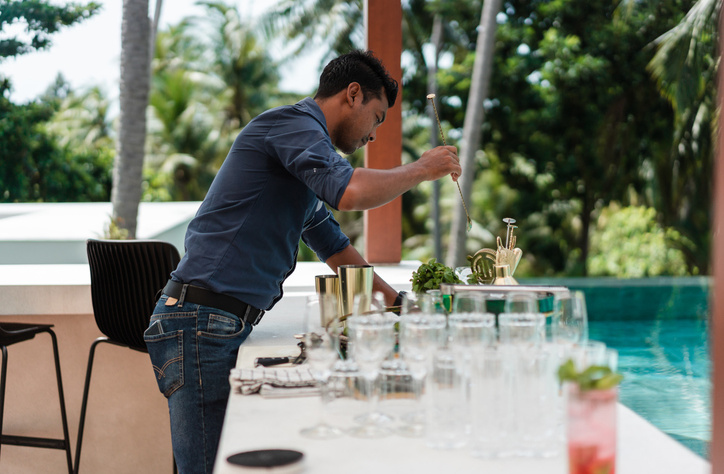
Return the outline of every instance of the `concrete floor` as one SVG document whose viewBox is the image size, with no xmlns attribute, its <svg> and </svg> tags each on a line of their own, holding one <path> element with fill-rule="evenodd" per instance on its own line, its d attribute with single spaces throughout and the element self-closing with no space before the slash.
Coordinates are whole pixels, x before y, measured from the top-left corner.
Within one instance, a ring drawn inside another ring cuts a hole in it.
<svg viewBox="0 0 724 474">
<path fill-rule="evenodd" d="M 172 456 L 166 399 L 158 390 L 147 354 L 108 344 L 100 344 L 96 351 L 81 456 L 80 473 L 172 473 Z M 31 340 L 8 347 L 8 369 L 3 434 L 62 438 L 62 430 L 50 335 L 42 334 Z M 58 341 L 73 457 L 75 452 L 86 367 L 91 342 L 101 335 L 91 314 L 71 315 L 64 314 L 55 316 L 1 316 L 0 321 L 53 323 Z M 68 472 L 64 451 L 4 445 L 0 451 L 0 473 L 47 474 Z"/>
</svg>

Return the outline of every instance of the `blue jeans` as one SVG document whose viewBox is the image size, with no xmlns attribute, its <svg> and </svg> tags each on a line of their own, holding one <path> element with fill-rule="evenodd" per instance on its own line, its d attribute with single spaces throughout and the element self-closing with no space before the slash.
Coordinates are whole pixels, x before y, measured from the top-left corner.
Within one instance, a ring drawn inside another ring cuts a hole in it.
<svg viewBox="0 0 724 474">
<path fill-rule="evenodd" d="M 251 332 L 252 324 L 244 324 L 236 315 L 225 311 L 188 302 L 167 306 L 168 295 L 163 295 L 158 302 L 144 336 L 159 388 L 168 400 L 173 450 L 179 473 L 212 473 L 230 390 L 229 375 L 236 362 L 238 349 Z"/>
</svg>

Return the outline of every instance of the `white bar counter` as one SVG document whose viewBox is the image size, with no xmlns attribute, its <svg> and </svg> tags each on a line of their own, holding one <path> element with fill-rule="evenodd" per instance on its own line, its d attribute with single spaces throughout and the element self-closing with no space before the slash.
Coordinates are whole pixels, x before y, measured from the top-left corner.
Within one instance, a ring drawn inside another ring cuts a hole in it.
<svg viewBox="0 0 724 474">
<path fill-rule="evenodd" d="M 242 395 L 231 391 L 214 472 L 218 474 L 230 474 L 248 471 L 228 463 L 227 457 L 239 452 L 260 449 L 293 449 L 304 453 L 303 472 L 319 474 L 353 474 L 414 472 L 418 474 L 447 472 L 452 473 L 484 472 L 512 474 L 567 474 L 567 458 L 562 448 L 560 456 L 545 459 L 536 458 L 481 459 L 472 456 L 467 448 L 455 450 L 437 450 L 426 447 L 424 438 L 408 438 L 394 434 L 380 439 L 362 439 L 346 436 L 331 440 L 315 440 L 302 437 L 299 430 L 312 426 L 319 420 L 319 397 L 265 398 L 258 395 Z M 618 406 L 618 429 L 617 474 L 710 474 L 710 463 L 671 438 L 623 405 Z M 304 298 L 313 292 L 314 275 L 331 273 L 326 266 L 305 264 L 303 272 L 297 271 L 285 285 L 285 296 L 254 330 L 239 352 L 237 367 L 250 367 L 255 356 L 283 356 L 298 353 L 293 335 L 302 331 L 302 310 Z M 405 262 L 395 267 L 376 267 L 376 271 L 397 289 L 409 289 L 411 272 L 417 268 L 419 262 Z M 330 421 L 341 420 L 338 414 L 332 413 Z"/>
</svg>

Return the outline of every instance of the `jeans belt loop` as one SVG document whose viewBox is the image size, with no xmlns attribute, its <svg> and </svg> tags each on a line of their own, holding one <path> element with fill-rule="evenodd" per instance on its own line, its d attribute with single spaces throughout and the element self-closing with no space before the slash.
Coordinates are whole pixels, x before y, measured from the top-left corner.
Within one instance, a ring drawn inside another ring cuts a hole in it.
<svg viewBox="0 0 724 474">
<path fill-rule="evenodd" d="M 178 307 L 182 307 L 184 303 L 187 289 L 189 285 L 187 284 L 183 284 L 182 287 L 181 293 L 178 300 Z"/>
</svg>

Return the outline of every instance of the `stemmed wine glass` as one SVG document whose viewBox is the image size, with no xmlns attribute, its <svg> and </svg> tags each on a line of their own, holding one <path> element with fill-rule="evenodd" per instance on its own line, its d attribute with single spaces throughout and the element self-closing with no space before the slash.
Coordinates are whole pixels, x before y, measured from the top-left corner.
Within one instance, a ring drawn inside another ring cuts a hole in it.
<svg viewBox="0 0 724 474">
<path fill-rule="evenodd" d="M 361 424 L 348 432 L 352 435 L 359 437 L 370 438 L 383 437 L 391 432 L 384 426 L 385 415 L 378 412 L 379 388 L 377 381 L 381 364 L 394 349 L 395 341 L 394 325 L 397 318 L 390 313 L 386 312 L 386 306 L 382 293 L 376 292 L 372 296 L 372 301 L 368 311 L 360 311 L 360 308 L 365 308 L 365 295 L 358 295 L 355 299 L 355 310 L 352 316 L 347 319 L 347 324 L 352 358 L 357 364 L 366 386 L 366 391 L 368 399 L 368 412 L 361 420 Z"/>
<path fill-rule="evenodd" d="M 573 291 L 563 296 L 556 296 L 554 303 L 554 311 L 552 321 L 552 335 L 554 342 L 576 345 L 584 345 L 588 340 L 588 330 L 587 313 L 584 294 L 580 291 Z"/>
<path fill-rule="evenodd" d="M 337 296 L 332 294 L 319 294 L 307 297 L 304 318 L 304 335 L 303 339 L 307 361 L 311 372 L 316 380 L 320 390 L 320 421 L 314 426 L 302 429 L 300 433 L 306 437 L 318 439 L 329 439 L 338 437 L 342 435 L 342 430 L 327 423 L 326 418 L 326 405 L 330 399 L 328 383 L 333 366 L 339 358 L 338 344 L 341 331 L 341 324 L 337 316 Z"/>
</svg>

